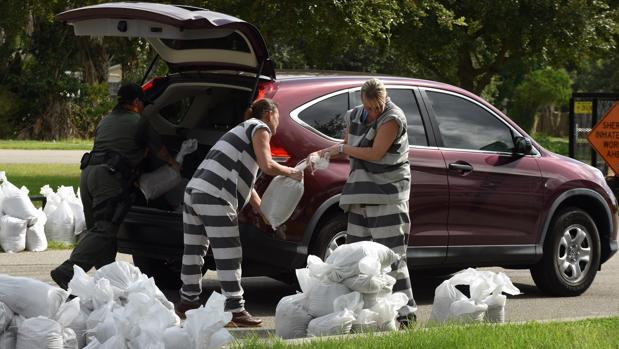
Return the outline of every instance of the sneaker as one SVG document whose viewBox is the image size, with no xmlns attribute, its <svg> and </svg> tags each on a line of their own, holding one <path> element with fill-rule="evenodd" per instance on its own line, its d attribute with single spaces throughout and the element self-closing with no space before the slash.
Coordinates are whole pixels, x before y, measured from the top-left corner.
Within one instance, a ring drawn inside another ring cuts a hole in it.
<svg viewBox="0 0 619 349">
<path fill-rule="evenodd" d="M 57 268 L 50 271 L 50 275 L 53 281 L 61 288 L 66 291 L 68 288 L 68 284 L 73 276 L 68 275 L 60 269 Z"/>
<path fill-rule="evenodd" d="M 406 329 L 412 326 L 416 323 L 417 319 L 417 318 L 415 313 L 412 313 L 405 316 L 399 316 L 397 319 L 400 325 L 400 330 Z"/>
<path fill-rule="evenodd" d="M 233 312 L 232 315 L 233 316 L 231 322 L 226 325 L 226 327 L 261 327 L 262 319 L 255 317 L 245 310 L 238 312 Z"/>
<path fill-rule="evenodd" d="M 202 305 L 198 302 L 186 302 L 181 300 L 179 303 L 175 303 L 174 306 L 175 313 L 182 319 L 186 319 L 186 317 L 185 313 L 190 310 L 199 308 Z"/>
</svg>

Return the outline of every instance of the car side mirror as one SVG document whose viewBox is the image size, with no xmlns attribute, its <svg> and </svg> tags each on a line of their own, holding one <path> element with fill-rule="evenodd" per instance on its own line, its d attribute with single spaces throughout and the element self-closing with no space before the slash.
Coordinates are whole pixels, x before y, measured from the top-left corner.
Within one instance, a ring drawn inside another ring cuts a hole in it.
<svg viewBox="0 0 619 349">
<path fill-rule="evenodd" d="M 532 144 L 530 139 L 521 136 L 517 136 L 515 137 L 514 138 L 514 146 L 513 151 L 514 155 L 528 155 L 531 153 L 532 149 Z"/>
</svg>

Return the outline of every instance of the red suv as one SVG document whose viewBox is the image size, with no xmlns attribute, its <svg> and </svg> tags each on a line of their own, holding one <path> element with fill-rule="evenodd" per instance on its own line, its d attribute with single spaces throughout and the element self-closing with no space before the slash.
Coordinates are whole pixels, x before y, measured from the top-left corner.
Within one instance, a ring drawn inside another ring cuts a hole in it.
<svg viewBox="0 0 619 349">
<path fill-rule="evenodd" d="M 450 270 L 478 266 L 529 268 L 538 287 L 549 294 L 570 296 L 581 294 L 589 287 L 601 265 L 617 251 L 617 202 L 599 169 L 545 150 L 500 111 L 479 97 L 457 87 L 431 81 L 386 76 L 381 77 L 393 102 L 402 108 L 407 117 L 412 177 L 410 205 L 412 224 L 408 252 L 410 268 Z M 290 167 L 302 160 L 311 152 L 342 141 L 344 112 L 360 103 L 360 86 L 369 76 L 342 76 L 306 73 L 276 75 L 263 40 L 254 26 L 234 17 L 193 7 L 140 3 L 112 3 L 92 6 L 64 12 L 56 19 L 73 24 L 77 35 L 145 37 L 168 66 L 169 73 L 145 84 L 144 88 L 155 101 L 144 113 L 171 151 L 178 150 L 182 141 L 188 138 L 198 138 L 199 150 L 185 158 L 183 176 L 188 180 L 209 149 L 221 135 L 242 120 L 243 111 L 254 98 L 267 97 L 278 102 L 281 118 L 278 133 L 272 139 L 272 156 Z M 265 275 L 287 280 L 295 269 L 305 265 L 308 253 L 324 257 L 339 244 L 345 243 L 347 218 L 338 205 L 340 193 L 349 172 L 348 160 L 335 160 L 325 170 L 305 175 L 305 195 L 287 223 L 274 231 L 247 208 L 241 213 L 240 224 L 244 255 L 244 275 Z M 133 254 L 135 263 L 164 287 L 178 287 L 183 243 L 181 208 L 182 186 L 180 186 L 163 197 L 153 201 L 137 200 L 118 235 L 118 251 Z M 259 193 L 263 193 L 272 178 L 262 174 L 255 185 Z M 147 158 L 146 167 L 151 170 L 163 165 L 158 159 Z"/>
</svg>

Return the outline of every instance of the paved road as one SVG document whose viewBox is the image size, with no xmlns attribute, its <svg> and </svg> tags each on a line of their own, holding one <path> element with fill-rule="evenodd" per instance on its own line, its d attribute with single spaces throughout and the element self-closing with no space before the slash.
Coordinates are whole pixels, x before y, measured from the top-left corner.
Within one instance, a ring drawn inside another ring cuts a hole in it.
<svg viewBox="0 0 619 349">
<path fill-rule="evenodd" d="M 20 150 L 0 149 L 0 163 L 67 163 L 78 164 L 85 151 L 83 150 Z"/>
<path fill-rule="evenodd" d="M 524 294 L 508 298 L 506 310 L 506 321 L 544 320 L 607 316 L 619 316 L 619 298 L 617 294 L 619 287 L 619 257 L 615 257 L 605 264 L 591 288 L 584 294 L 578 297 L 564 298 L 547 297 L 537 290 L 527 270 L 505 270 L 498 268 L 487 268 L 496 271 L 505 271 L 515 284 Z M 266 329 L 274 329 L 274 313 L 277 302 L 284 296 L 295 292 L 294 288 L 266 277 L 245 278 L 243 282 L 248 310 L 264 319 Z M 62 250 L 60 251 L 48 251 L 39 253 L 25 252 L 14 254 L 0 253 L 0 273 L 6 273 L 11 275 L 32 277 L 53 284 L 48 271 L 69 257 L 70 251 Z M 442 278 L 425 278 L 423 279 L 414 279 L 414 290 L 419 306 L 418 316 L 421 322 L 428 321 L 435 288 L 442 282 Z M 207 295 L 218 287 L 214 273 L 209 272 L 203 283 Z M 179 298 L 177 290 L 163 290 L 167 297 L 173 302 Z M 119 260 L 131 261 L 131 257 L 126 255 L 118 255 Z"/>
</svg>

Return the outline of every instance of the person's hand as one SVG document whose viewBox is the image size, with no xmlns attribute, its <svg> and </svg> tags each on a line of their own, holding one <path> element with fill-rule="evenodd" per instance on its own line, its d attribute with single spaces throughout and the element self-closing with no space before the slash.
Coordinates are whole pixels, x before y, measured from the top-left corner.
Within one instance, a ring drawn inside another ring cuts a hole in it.
<svg viewBox="0 0 619 349">
<path fill-rule="evenodd" d="M 318 158 L 319 157 L 321 156 L 320 151 L 316 151 L 311 153 L 310 153 L 305 160 L 307 165 L 306 168 L 313 174 L 315 170 L 314 168 L 314 164 L 315 165 L 313 161 L 310 160 L 314 157 Z"/>
<path fill-rule="evenodd" d="M 298 181 L 301 181 L 303 178 L 304 171 L 296 169 L 291 167 L 290 169 L 291 171 L 289 175 L 287 176 Z"/>
</svg>

